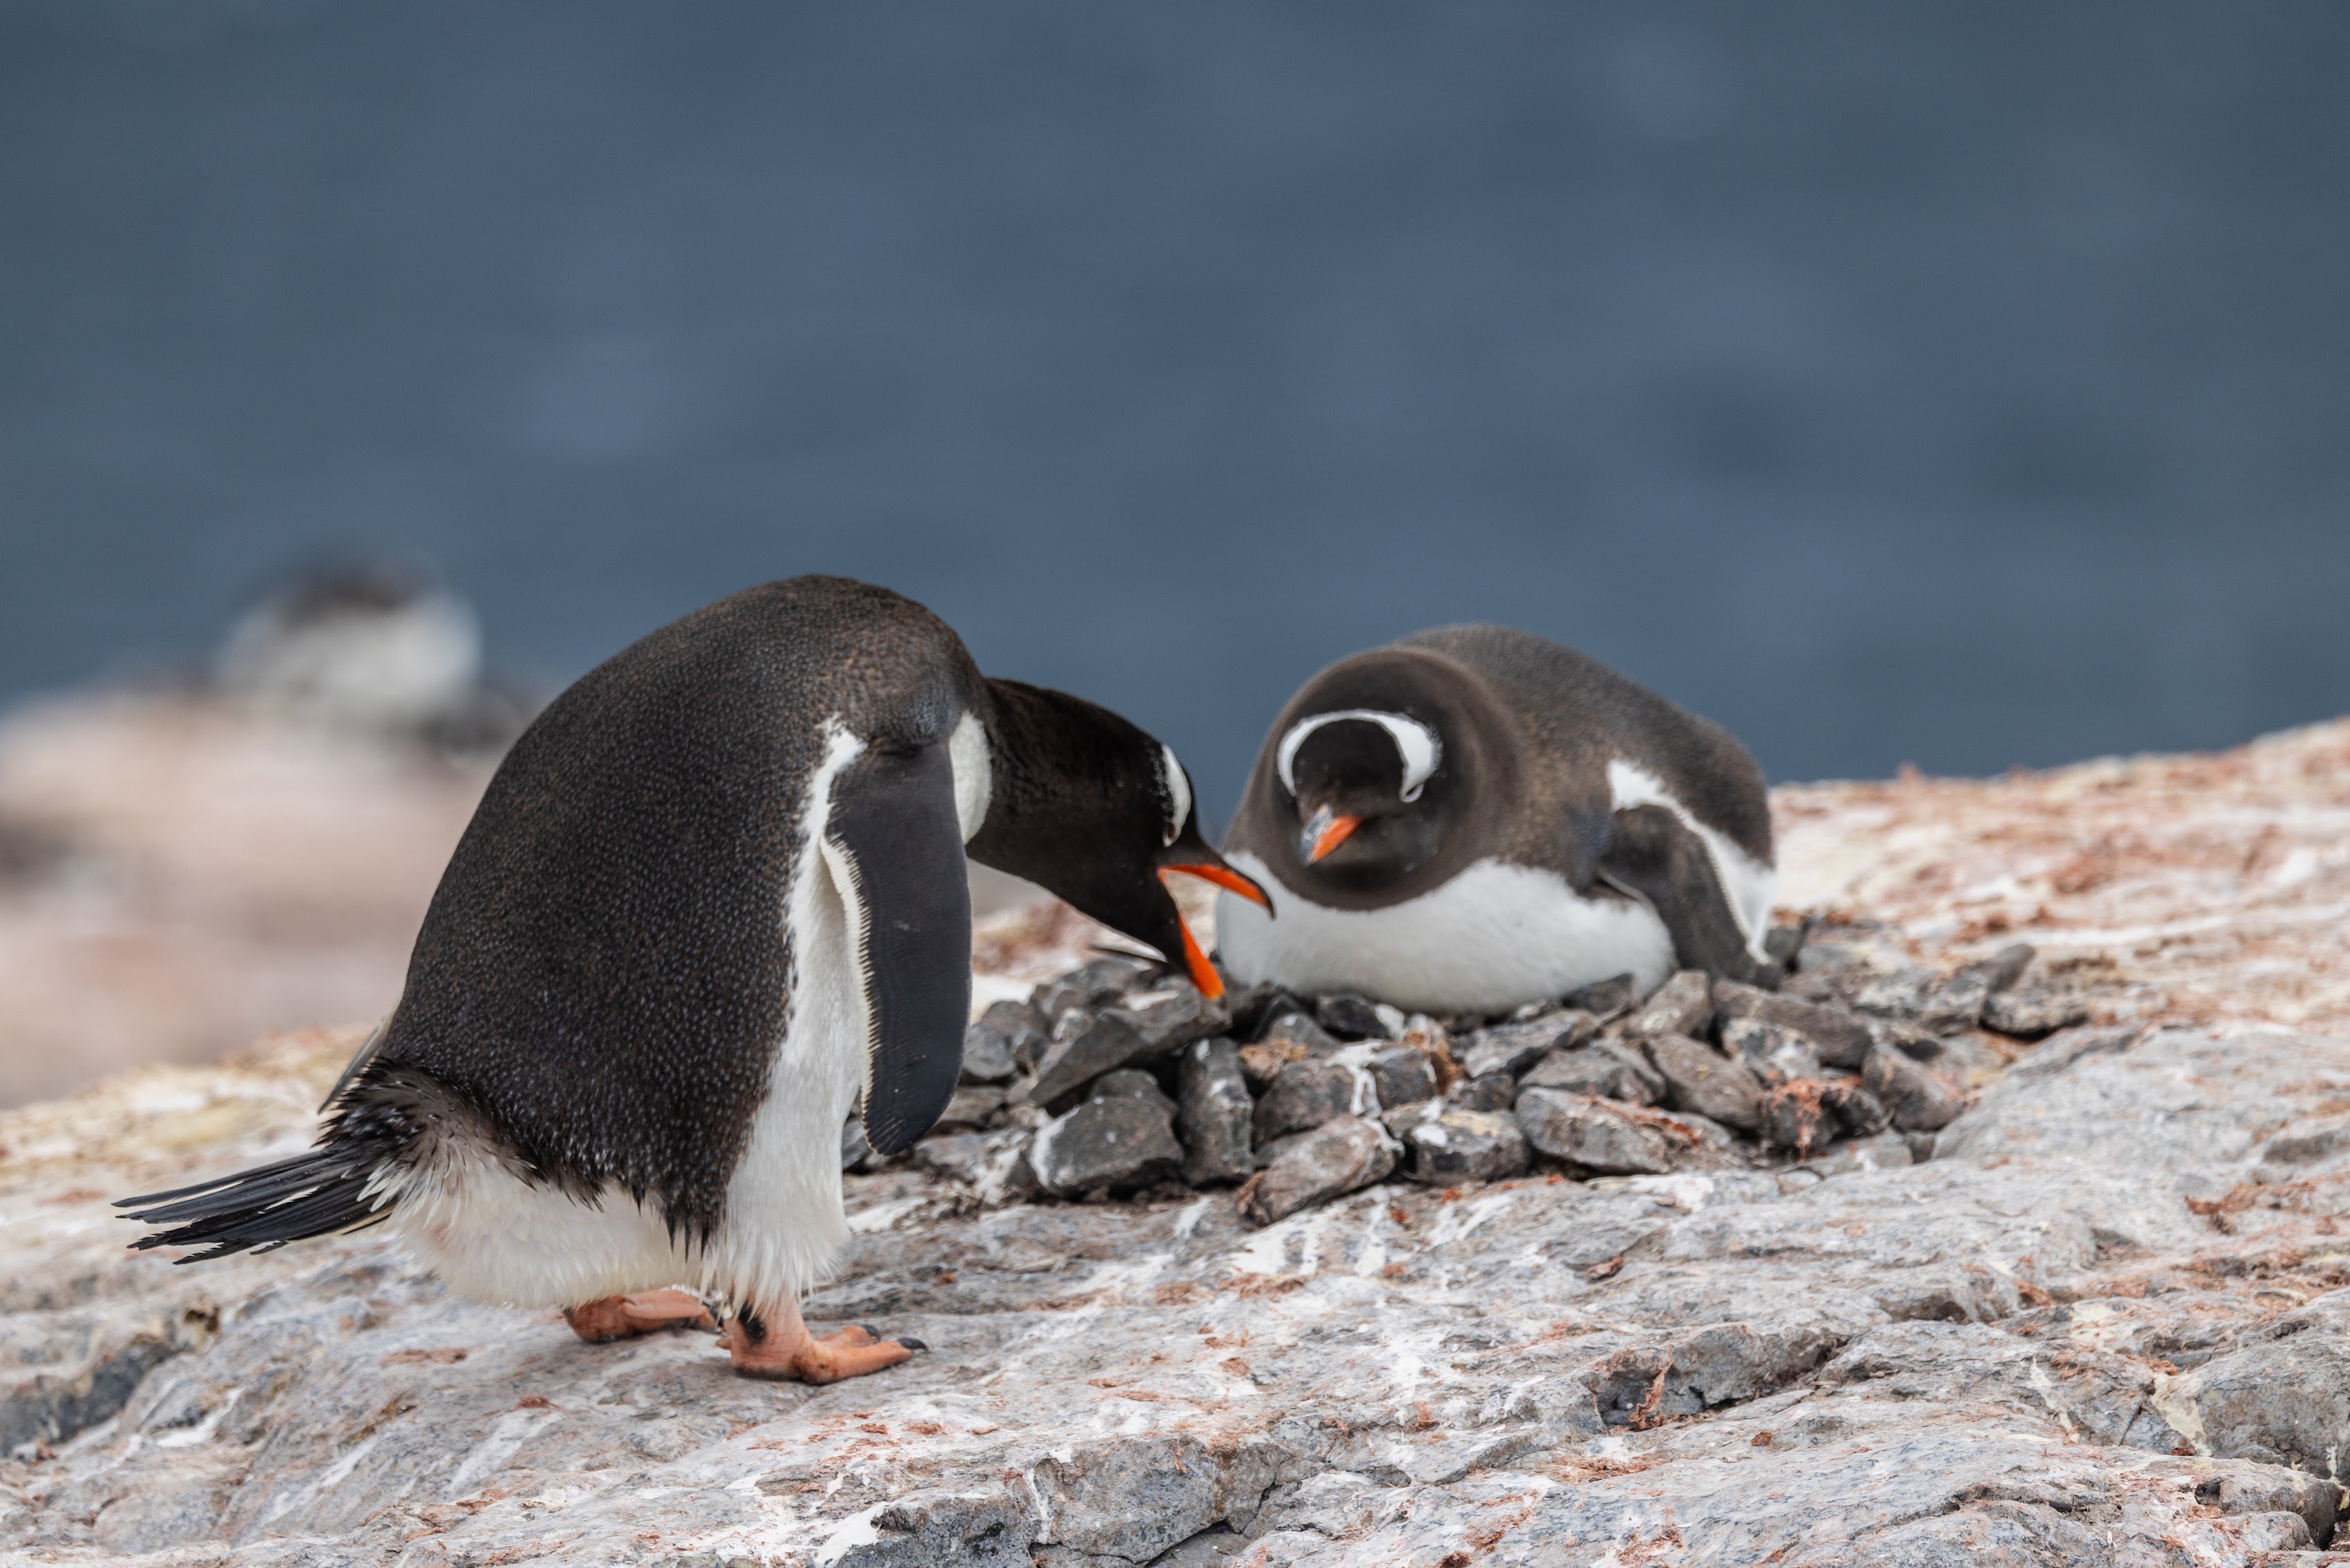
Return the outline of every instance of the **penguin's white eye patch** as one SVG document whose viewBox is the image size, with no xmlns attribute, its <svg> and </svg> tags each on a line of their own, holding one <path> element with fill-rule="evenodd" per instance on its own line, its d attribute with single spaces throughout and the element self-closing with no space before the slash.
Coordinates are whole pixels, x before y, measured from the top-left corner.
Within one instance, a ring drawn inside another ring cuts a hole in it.
<svg viewBox="0 0 2350 1568">
<path fill-rule="evenodd" d="M 1181 834 L 1191 815 L 1193 801 L 1188 776 L 1171 749 L 1162 742 L 1160 763 L 1161 785 L 1168 814 L 1163 831 L 1163 846 L 1171 846 Z"/>
<path fill-rule="evenodd" d="M 1358 721 L 1377 724 L 1388 734 L 1396 748 L 1403 768 L 1399 799 L 1407 803 L 1415 801 L 1442 759 L 1441 741 L 1430 727 L 1403 714 L 1374 710 L 1348 710 L 1312 715 L 1297 722 L 1284 735 L 1276 753 L 1277 771 L 1284 788 L 1295 796 L 1295 759 L 1304 742 L 1319 728 L 1337 722 Z"/>
</svg>

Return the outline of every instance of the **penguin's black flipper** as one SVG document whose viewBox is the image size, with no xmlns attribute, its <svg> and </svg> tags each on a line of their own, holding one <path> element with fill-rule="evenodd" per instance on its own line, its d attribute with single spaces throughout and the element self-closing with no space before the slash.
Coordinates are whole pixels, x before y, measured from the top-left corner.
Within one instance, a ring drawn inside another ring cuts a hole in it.
<svg viewBox="0 0 2350 1568">
<path fill-rule="evenodd" d="M 949 747 L 938 742 L 909 752 L 870 751 L 845 768 L 836 784 L 826 830 L 830 846 L 846 867 L 868 1014 L 871 1086 L 863 1109 L 868 1141 L 885 1156 L 906 1150 L 934 1124 L 956 1087 L 970 1002 L 971 907 Z"/>
<path fill-rule="evenodd" d="M 1762 968 L 1748 950 L 1745 937 L 1731 909 L 1707 846 L 1666 806 L 1646 805 L 1615 812 L 1607 847 L 1597 865 L 1598 878 L 1641 898 L 1656 913 L 1669 933 L 1679 966 L 1748 983 L 1762 980 Z"/>
</svg>

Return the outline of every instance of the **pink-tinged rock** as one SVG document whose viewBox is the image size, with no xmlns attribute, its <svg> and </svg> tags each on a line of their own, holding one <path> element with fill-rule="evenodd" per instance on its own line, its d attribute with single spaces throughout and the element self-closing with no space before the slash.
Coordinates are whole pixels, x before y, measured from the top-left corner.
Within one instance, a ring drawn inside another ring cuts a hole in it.
<svg viewBox="0 0 2350 1568">
<path fill-rule="evenodd" d="M 1596 1172 L 1611 1174 L 1665 1174 L 1692 1166 L 1703 1150 L 1702 1139 L 1671 1117 L 1618 1103 L 1539 1087 L 1519 1096 L 1515 1119 L 1530 1145 L 1541 1154 Z"/>
</svg>

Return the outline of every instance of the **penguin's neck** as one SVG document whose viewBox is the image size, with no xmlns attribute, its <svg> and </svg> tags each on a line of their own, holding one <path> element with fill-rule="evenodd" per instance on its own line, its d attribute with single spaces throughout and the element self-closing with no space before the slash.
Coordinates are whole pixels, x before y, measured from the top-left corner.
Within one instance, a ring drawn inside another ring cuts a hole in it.
<svg viewBox="0 0 2350 1568">
<path fill-rule="evenodd" d="M 1094 803 L 1079 781 L 1098 768 L 1087 766 L 1088 753 L 1108 739 L 1097 733 L 1090 706 L 1055 691 L 1014 682 L 989 680 L 993 701 L 983 734 L 972 743 L 986 759 L 988 784 L 983 821 L 965 837 L 972 858 L 1069 896 L 1065 887 L 1071 835 L 1088 826 L 1083 819 Z M 958 805 L 962 805 L 962 762 L 957 753 Z M 965 732 L 959 726 L 954 738 L 961 746 Z"/>
</svg>

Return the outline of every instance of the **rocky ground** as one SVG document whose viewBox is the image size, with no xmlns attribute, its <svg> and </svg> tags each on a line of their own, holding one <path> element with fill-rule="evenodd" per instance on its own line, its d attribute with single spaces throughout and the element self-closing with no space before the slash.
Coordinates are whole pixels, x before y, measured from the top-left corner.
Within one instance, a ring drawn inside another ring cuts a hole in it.
<svg viewBox="0 0 2350 1568">
<path fill-rule="evenodd" d="M 2350 725 L 2330 725 L 2214 757 L 2141 759 L 1983 782 L 1908 780 L 1779 791 L 1791 980 L 1776 996 L 1681 981 L 1636 1008 L 1600 993 L 1517 1021 L 1407 1019 L 1339 999 L 1237 996 L 1229 1014 L 1115 961 L 1068 981 L 1097 932 L 1052 909 L 993 921 L 979 945 L 991 1004 L 953 1123 L 909 1159 L 846 1177 L 858 1238 L 809 1317 L 917 1334 L 931 1350 L 881 1376 L 821 1390 L 735 1380 L 705 1334 L 584 1346 L 556 1319 L 459 1303 L 366 1236 L 181 1271 L 126 1251 L 103 1200 L 296 1148 L 356 1031 L 284 1035 L 225 1067 L 153 1066 L 0 1118 L 0 1196 L 15 1241 L 0 1337 L 0 1543 L 31 1562 L 775 1563 L 2222 1563 L 2328 1561 L 2350 1431 Z"/>
</svg>

